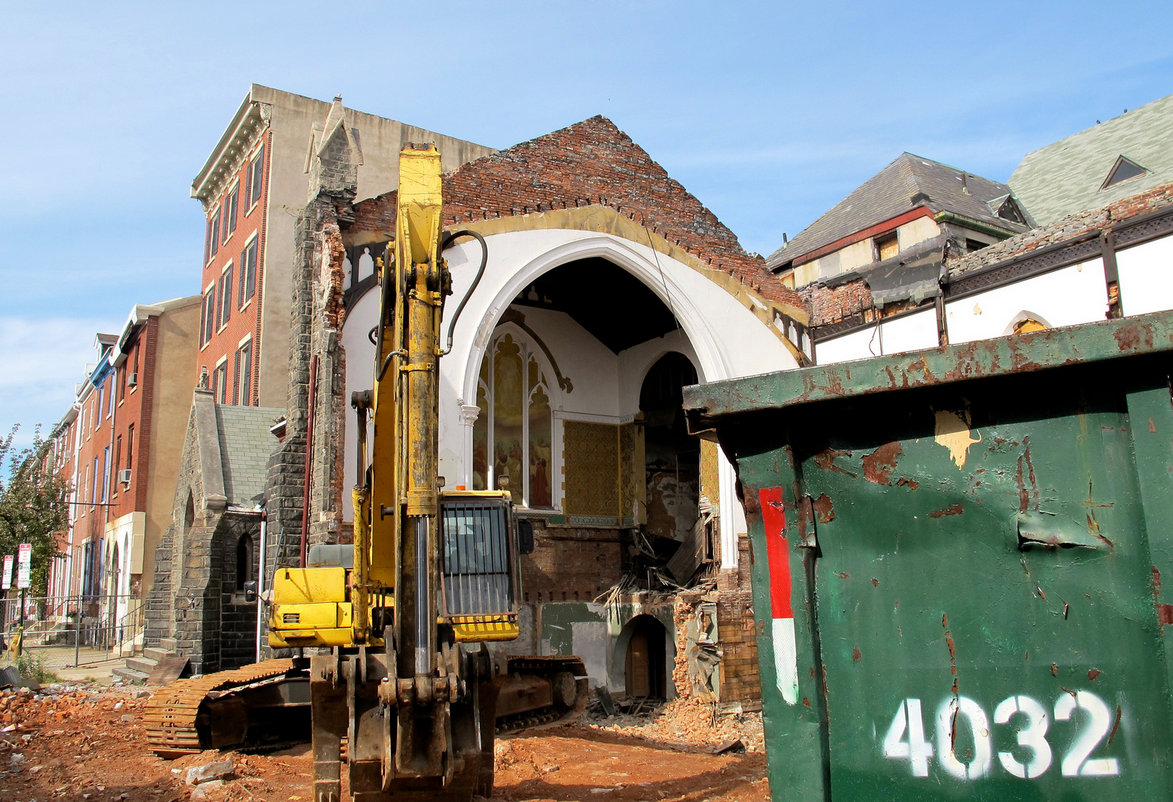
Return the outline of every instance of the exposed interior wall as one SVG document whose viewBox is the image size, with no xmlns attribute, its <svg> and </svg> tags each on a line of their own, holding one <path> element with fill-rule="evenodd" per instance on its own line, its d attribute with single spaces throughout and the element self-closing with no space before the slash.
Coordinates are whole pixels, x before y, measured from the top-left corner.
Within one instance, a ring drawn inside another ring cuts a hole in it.
<svg viewBox="0 0 1173 802">
<path fill-rule="evenodd" d="M 1124 313 L 1130 315 L 1173 309 L 1173 237 L 1167 237 L 1119 251 L 1116 256 Z"/>
<path fill-rule="evenodd" d="M 816 281 L 867 267 L 879 261 L 875 240 L 883 237 L 869 238 L 844 246 L 844 247 L 794 268 L 794 282 L 796 287 L 802 287 Z M 895 233 L 899 253 L 941 234 L 941 227 L 930 217 L 918 217 L 884 234 L 883 238 Z"/>
<path fill-rule="evenodd" d="M 954 344 L 1002 336 L 1008 324 L 1024 309 L 1029 309 L 1043 316 L 1051 326 L 1064 326 L 1103 320 L 1108 307 L 1107 292 L 1102 261 L 1098 258 L 1053 271 L 951 302 L 946 303 L 946 319 L 950 343 Z"/>
<path fill-rule="evenodd" d="M 873 326 L 818 343 L 816 354 L 819 364 L 830 364 L 913 350 L 920 350 L 938 347 L 937 321 L 935 310 L 931 307 L 925 310 L 882 321 Z"/>
</svg>

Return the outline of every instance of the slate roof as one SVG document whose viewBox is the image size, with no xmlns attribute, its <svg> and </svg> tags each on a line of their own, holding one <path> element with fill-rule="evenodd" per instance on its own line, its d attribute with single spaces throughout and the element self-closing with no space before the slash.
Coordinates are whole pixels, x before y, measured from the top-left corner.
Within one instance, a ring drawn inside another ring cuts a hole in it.
<svg viewBox="0 0 1173 802">
<path fill-rule="evenodd" d="M 1140 193 L 1152 187 L 1173 181 L 1173 94 L 1028 154 L 1023 159 L 1010 178 L 1010 184 L 1041 225 L 1074 213 L 1102 207 L 1118 199 Z M 1121 155 L 1150 172 L 1100 190 Z"/>
<path fill-rule="evenodd" d="M 1027 210 L 1018 205 L 1029 225 L 1020 225 L 997 216 L 996 212 L 1002 200 L 1013 194 L 1010 186 L 905 152 L 785 245 L 767 258 L 767 268 L 775 270 L 829 244 L 923 206 L 933 213 L 950 212 L 1005 230 L 1011 235 L 1028 230 L 1032 221 Z"/>
<path fill-rule="evenodd" d="M 278 446 L 278 441 L 269 431 L 275 420 L 285 414 L 285 409 L 217 404 L 215 408 L 217 428 L 227 504 L 252 508 L 256 503 L 253 499 L 264 490 L 269 457 Z"/>
</svg>

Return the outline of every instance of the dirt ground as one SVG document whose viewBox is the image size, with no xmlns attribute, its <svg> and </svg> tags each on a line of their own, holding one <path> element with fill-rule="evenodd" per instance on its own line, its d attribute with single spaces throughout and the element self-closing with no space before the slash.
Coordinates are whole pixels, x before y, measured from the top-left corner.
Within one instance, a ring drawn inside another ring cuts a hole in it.
<svg viewBox="0 0 1173 802">
<path fill-rule="evenodd" d="M 266 755 L 207 752 L 167 762 L 154 756 L 148 748 L 142 719 L 146 690 L 132 687 L 114 688 L 82 684 L 57 686 L 43 693 L 0 691 L 0 800 L 7 802 L 180 802 L 193 798 L 193 788 L 185 784 L 186 768 L 231 758 L 234 772 L 220 785 L 199 786 L 194 798 L 218 802 L 311 802 L 311 761 L 308 745 Z M 638 715 L 591 715 L 581 724 L 504 737 L 497 742 L 494 802 L 536 802 L 550 800 L 616 800 L 620 802 L 687 800 L 691 802 L 769 802 L 760 714 L 717 715 L 709 703 L 680 700 Z"/>
</svg>

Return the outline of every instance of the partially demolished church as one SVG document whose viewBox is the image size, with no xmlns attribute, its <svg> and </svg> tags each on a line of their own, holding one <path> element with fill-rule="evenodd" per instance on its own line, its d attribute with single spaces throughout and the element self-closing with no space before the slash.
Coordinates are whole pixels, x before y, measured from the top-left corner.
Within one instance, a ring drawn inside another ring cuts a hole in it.
<svg viewBox="0 0 1173 802">
<path fill-rule="evenodd" d="M 476 231 L 488 245 L 483 277 L 469 294 L 484 255 L 477 240 L 463 239 L 446 253 L 455 284 L 446 315 L 466 302 L 456 326 L 443 322 L 452 350 L 441 360 L 440 471 L 448 488 L 507 488 L 535 528 L 536 551 L 522 558 L 522 638 L 507 647 L 516 654 L 575 654 L 584 659 L 592 685 L 617 698 L 698 695 L 728 704 L 754 705 L 759 697 L 744 515 L 733 470 L 715 444 L 688 434 L 681 409 L 682 386 L 801 366 L 809 360 L 808 319 L 798 295 L 778 282 L 758 255 L 747 254 L 727 228 L 608 119 L 596 117 L 499 152 L 469 159 L 444 176 L 445 228 Z M 350 541 L 358 424 L 349 407 L 351 392 L 371 387 L 374 352 L 368 333 L 376 323 L 378 269 L 394 232 L 395 192 L 358 199 L 359 177 L 375 160 L 357 117 L 337 100 L 309 136 L 304 171 L 308 194 L 293 226 L 288 351 L 256 354 L 261 363 L 285 360 L 286 405 L 235 407 L 197 388 L 172 528 L 161 545 L 146 638 L 192 658 L 193 667 L 204 673 L 253 661 L 259 615 L 240 592 L 245 576 L 265 577 L 278 566 L 296 564 L 303 535 L 311 545 Z"/>
</svg>

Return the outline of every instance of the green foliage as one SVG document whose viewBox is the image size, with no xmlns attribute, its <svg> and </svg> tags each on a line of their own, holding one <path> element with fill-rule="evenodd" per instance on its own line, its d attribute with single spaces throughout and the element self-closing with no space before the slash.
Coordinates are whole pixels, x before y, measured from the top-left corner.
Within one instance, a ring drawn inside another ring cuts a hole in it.
<svg viewBox="0 0 1173 802">
<path fill-rule="evenodd" d="M 46 596 L 51 559 L 58 556 L 57 537 L 68 529 L 67 499 L 68 483 L 60 473 L 59 466 L 52 464 L 49 446 L 41 437 L 38 426 L 32 445 L 14 452 L 13 439 L 18 429 L 14 426 L 6 438 L 0 440 L 0 558 L 7 554 L 16 557 L 18 544 L 31 543 L 32 549 L 30 596 Z M 15 586 L 15 567 L 13 581 Z"/>
<path fill-rule="evenodd" d="M 23 679 L 35 681 L 40 686 L 59 681 L 59 676 L 50 668 L 46 664 L 44 655 L 34 651 L 27 650 L 22 652 L 14 663 Z M 5 658 L 2 662 L 6 664 L 12 664 Z"/>
</svg>

